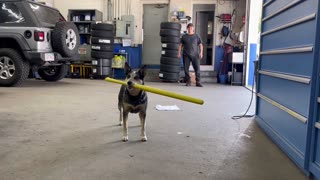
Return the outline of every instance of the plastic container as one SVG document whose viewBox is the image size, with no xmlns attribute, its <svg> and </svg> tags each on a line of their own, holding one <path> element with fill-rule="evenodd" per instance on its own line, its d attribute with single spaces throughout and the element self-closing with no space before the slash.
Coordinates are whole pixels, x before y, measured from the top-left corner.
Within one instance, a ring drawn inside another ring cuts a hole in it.
<svg viewBox="0 0 320 180">
<path fill-rule="evenodd" d="M 228 75 L 224 74 L 220 74 L 219 76 L 219 80 L 220 84 L 226 84 L 228 79 Z"/>
</svg>

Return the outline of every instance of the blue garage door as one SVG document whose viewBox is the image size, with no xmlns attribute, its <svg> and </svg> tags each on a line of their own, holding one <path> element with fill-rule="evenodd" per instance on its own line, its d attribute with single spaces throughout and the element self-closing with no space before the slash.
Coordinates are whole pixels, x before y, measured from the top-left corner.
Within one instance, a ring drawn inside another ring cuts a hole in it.
<svg viewBox="0 0 320 180">
<path fill-rule="evenodd" d="M 318 0 L 264 0 L 263 11 L 260 58 L 257 92 L 256 120 L 263 129 L 286 154 L 303 170 L 308 174 L 309 170 L 311 153 L 312 125 L 314 128 L 314 116 L 315 88 L 317 85 L 314 74 L 317 70 L 318 63 L 316 47 L 317 30 Z M 320 152 L 316 159 L 320 163 Z M 320 139 L 313 138 L 315 141 Z"/>
</svg>

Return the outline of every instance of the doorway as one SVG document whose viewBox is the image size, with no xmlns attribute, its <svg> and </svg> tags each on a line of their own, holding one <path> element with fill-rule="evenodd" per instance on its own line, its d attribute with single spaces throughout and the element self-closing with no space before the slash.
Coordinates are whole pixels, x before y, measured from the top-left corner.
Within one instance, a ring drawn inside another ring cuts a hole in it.
<svg viewBox="0 0 320 180">
<path fill-rule="evenodd" d="M 196 32 L 200 37 L 202 41 L 203 47 L 203 58 L 200 63 L 201 65 L 208 66 L 213 66 L 214 44 L 214 23 L 215 5 L 213 4 L 197 4 L 193 5 L 193 15 L 194 19 L 193 23 L 195 24 L 195 30 Z"/>
<path fill-rule="evenodd" d="M 168 5 L 166 4 L 146 4 L 148 5 L 143 5 L 143 41 L 142 60 L 142 64 L 155 65 L 159 65 L 160 63 L 161 51 L 162 48 L 161 43 L 161 39 L 159 34 L 160 30 L 160 26 L 161 22 L 164 22 L 168 20 Z"/>
</svg>

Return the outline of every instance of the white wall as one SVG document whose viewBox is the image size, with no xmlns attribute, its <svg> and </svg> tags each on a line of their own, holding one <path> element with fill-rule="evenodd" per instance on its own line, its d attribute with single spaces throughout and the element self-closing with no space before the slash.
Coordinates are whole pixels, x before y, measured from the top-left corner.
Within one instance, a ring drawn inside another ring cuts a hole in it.
<svg viewBox="0 0 320 180">
<path fill-rule="evenodd" d="M 47 1 L 52 1 L 55 8 L 59 9 L 62 14 L 66 19 L 67 17 L 69 8 L 70 9 L 96 9 L 100 11 L 103 11 L 104 9 L 104 1 L 102 0 L 90 0 L 92 1 L 86 0 L 44 0 Z"/>
<path fill-rule="evenodd" d="M 223 13 L 231 13 L 235 6 L 235 2 L 233 1 L 204 0 L 170 0 L 169 13 L 170 15 L 173 10 L 177 9 L 181 9 L 181 8 L 185 10 L 185 14 L 192 17 L 193 4 L 216 4 L 215 15 Z M 55 7 L 60 10 L 63 16 L 67 17 L 68 9 L 96 9 L 103 12 L 105 18 L 107 13 L 106 14 L 105 0 L 90 0 L 92 1 L 86 0 L 41 0 L 50 3 Z M 142 31 L 143 9 L 143 4 L 169 4 L 169 0 L 129 0 L 131 4 L 131 13 L 135 18 L 135 36 L 134 43 L 142 44 Z M 221 28 L 222 28 L 222 24 L 216 21 L 215 26 L 215 34 L 216 44 L 220 45 L 221 42 L 219 33 Z M 122 2 L 122 6 L 125 5 L 126 0 L 116 0 Z M 125 9 L 122 13 L 126 13 Z M 224 2 L 223 4 L 220 2 Z"/>
<path fill-rule="evenodd" d="M 257 51 L 259 51 L 260 37 L 259 39 L 260 33 L 259 35 L 260 31 L 259 26 L 260 24 L 262 12 L 262 0 L 251 0 L 250 6 L 249 25 L 248 35 L 247 50 L 247 57 L 246 61 L 249 62 L 250 60 L 250 52 L 251 54 L 250 44 L 257 44 Z M 245 84 L 248 85 L 247 80 L 248 82 L 249 72 L 249 63 L 247 63 L 246 70 L 246 79 Z"/>
</svg>

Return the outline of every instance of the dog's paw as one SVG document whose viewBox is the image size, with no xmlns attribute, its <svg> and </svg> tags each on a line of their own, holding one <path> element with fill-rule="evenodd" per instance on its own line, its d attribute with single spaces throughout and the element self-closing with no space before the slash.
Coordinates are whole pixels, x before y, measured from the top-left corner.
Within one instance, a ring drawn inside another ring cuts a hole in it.
<svg viewBox="0 0 320 180">
<path fill-rule="evenodd" d="M 122 139 L 123 142 L 127 142 L 128 140 L 128 136 L 124 136 Z"/>
<path fill-rule="evenodd" d="M 146 142 L 147 141 L 147 137 L 146 136 L 142 136 L 141 139 L 142 142 Z"/>
</svg>

